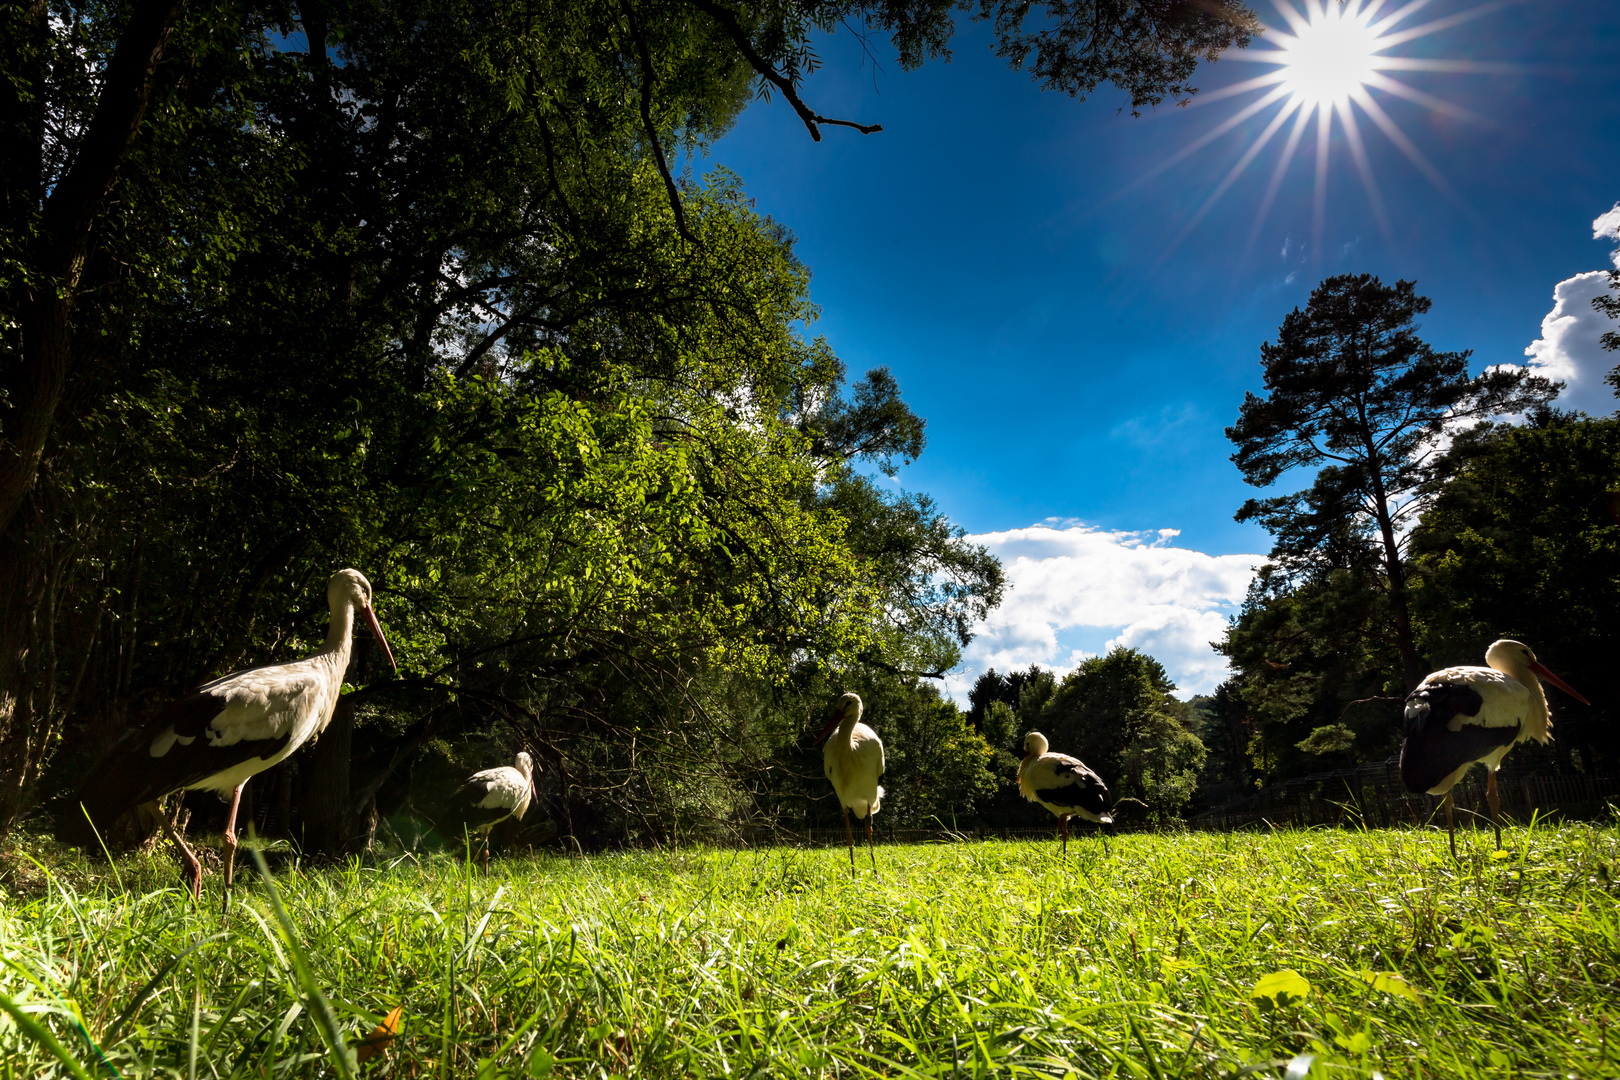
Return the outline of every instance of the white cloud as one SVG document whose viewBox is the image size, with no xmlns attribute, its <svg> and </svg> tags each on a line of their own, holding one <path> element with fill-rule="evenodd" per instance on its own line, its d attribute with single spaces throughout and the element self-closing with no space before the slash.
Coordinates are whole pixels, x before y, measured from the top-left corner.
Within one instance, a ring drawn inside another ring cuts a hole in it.
<svg viewBox="0 0 1620 1080">
<path fill-rule="evenodd" d="M 1225 661 L 1209 645 L 1223 635 L 1226 617 L 1236 611 L 1263 555 L 1213 555 L 1169 545 L 1180 530 L 1162 529 L 1152 532 L 1109 531 L 1071 522 L 1055 522 L 967 537 L 1002 558 L 1009 585 L 1004 603 L 976 628 L 976 636 L 965 651 L 963 668 L 946 681 L 949 688 L 962 702 L 976 678 L 991 666 L 1004 672 L 1037 663 L 1065 674 L 1092 653 L 1059 640 L 1080 633 L 1100 641 L 1101 652 L 1120 644 L 1147 652 L 1163 663 L 1182 695 L 1209 692 L 1228 675 Z"/>
<path fill-rule="evenodd" d="M 1620 240 L 1620 202 L 1617 202 L 1612 209 L 1601 215 L 1593 221 L 1593 239 L 1609 238 Z M 1611 261 L 1616 268 L 1620 270 L 1620 248 L 1616 248 L 1611 254 Z"/>
<path fill-rule="evenodd" d="M 1600 270 L 1577 274 L 1555 286 L 1553 309 L 1542 320 L 1542 336 L 1525 349 L 1531 372 L 1567 383 L 1556 403 L 1563 408 L 1580 409 L 1598 416 L 1610 414 L 1618 405 L 1612 389 L 1602 381 L 1620 358 L 1601 347 L 1600 339 L 1605 331 L 1616 329 L 1616 323 L 1592 307 L 1592 298 L 1609 293 L 1609 272 Z M 1620 208 L 1599 219 L 1599 223 L 1612 216 L 1620 228 Z"/>
<path fill-rule="evenodd" d="M 1609 271 L 1592 271 L 1570 277 L 1555 286 L 1554 307 L 1542 321 L 1542 336 L 1524 350 L 1531 359 L 1528 367 L 1532 372 L 1567 383 L 1556 404 L 1600 416 L 1613 412 L 1619 403 L 1604 379 L 1620 358 L 1600 346 L 1601 335 L 1617 328 L 1615 322 L 1592 307 L 1592 300 L 1611 291 Z M 1610 239 L 1620 240 L 1620 201 L 1592 222 L 1593 240 Z M 1609 254 L 1612 264 L 1620 270 L 1620 246 Z"/>
</svg>

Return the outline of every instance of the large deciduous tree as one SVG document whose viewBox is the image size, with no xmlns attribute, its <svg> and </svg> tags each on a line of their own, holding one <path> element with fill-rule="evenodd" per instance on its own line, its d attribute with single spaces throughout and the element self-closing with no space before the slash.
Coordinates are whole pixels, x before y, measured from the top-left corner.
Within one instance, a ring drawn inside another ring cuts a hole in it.
<svg viewBox="0 0 1620 1080">
<path fill-rule="evenodd" d="M 1270 558 L 1291 577 L 1321 577 L 1337 571 L 1372 575 L 1381 590 L 1405 689 L 1414 686 L 1423 673 L 1410 618 L 1405 552 L 1409 527 L 1427 503 L 1426 484 L 1448 430 L 1506 413 L 1523 413 L 1553 397 L 1558 385 L 1518 369 L 1496 367 L 1476 376 L 1468 371 L 1469 352 L 1439 352 L 1418 336 L 1417 318 L 1431 307 L 1408 280 L 1389 286 L 1370 274 L 1332 276 L 1314 289 L 1304 310 L 1297 308 L 1286 317 L 1275 340 L 1260 347 L 1265 395 L 1247 394 L 1237 421 L 1226 433 L 1238 449 L 1232 458 L 1249 484 L 1267 488 L 1294 469 L 1318 469 L 1312 487 L 1297 493 L 1247 501 L 1236 515 L 1238 521 L 1256 520 L 1277 538 Z"/>
<path fill-rule="evenodd" d="M 1061 680 L 1033 717 L 1025 711 L 1026 730 L 1039 726 L 1058 750 L 1076 755 L 1101 774 L 1116 799 L 1129 796 L 1145 802 L 1154 821 L 1165 824 L 1177 821 L 1192 795 L 1207 752 L 1193 730 L 1191 708 L 1173 697 L 1175 688 L 1161 664 L 1149 655 L 1118 645 L 1103 656 L 1089 657 Z M 1036 695 L 1025 704 L 1033 706 Z"/>
<path fill-rule="evenodd" d="M 821 649 L 907 670 L 936 671 L 975 612 L 1000 589 L 992 564 L 966 547 L 925 499 L 879 499 L 841 468 L 920 447 L 920 426 L 880 377 L 838 405 L 842 368 L 823 345 L 792 331 L 812 314 L 788 233 L 747 208 L 734 180 L 676 178 L 671 151 L 698 148 L 730 126 L 753 87 L 786 96 L 809 131 L 877 124 L 824 118 L 805 102 L 816 34 L 849 24 L 886 33 L 907 69 L 945 52 L 960 5 L 940 0 L 818 3 L 447 0 L 297 0 L 292 4 L 37 0 L 5 7 L 0 273 L 0 829 L 12 821 L 68 719 L 103 732 L 140 717 L 166 690 L 306 639 L 316 628 L 309 583 L 338 562 L 365 562 L 413 660 L 408 685 L 369 695 L 344 715 L 398 727 L 398 749 L 429 738 L 449 714 L 567 736 L 619 707 L 615 686 L 686 686 L 694 666 L 756 672 Z M 1077 97 L 1111 80 L 1139 106 L 1186 94 L 1196 63 L 1248 38 L 1254 19 L 1237 3 L 983 3 L 1009 61 Z M 510 677 L 519 667 L 558 687 L 591 684 L 591 703 Z M 850 515 L 873 515 L 862 556 L 845 541 Z"/>
</svg>

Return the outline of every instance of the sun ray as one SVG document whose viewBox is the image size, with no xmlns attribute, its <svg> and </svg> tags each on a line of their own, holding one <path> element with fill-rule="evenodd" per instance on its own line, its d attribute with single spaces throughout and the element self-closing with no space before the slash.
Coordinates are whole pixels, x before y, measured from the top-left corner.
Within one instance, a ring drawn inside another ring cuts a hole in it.
<svg viewBox="0 0 1620 1080">
<path fill-rule="evenodd" d="M 1529 65 L 1511 62 L 1483 62 L 1473 61 L 1379 56 L 1373 58 L 1373 67 L 1378 71 L 1393 70 L 1445 72 L 1445 73 L 1522 75 L 1532 70 Z"/>
<path fill-rule="evenodd" d="M 1312 4 L 1310 0 L 1302 0 L 1306 11 L 1302 14 L 1285 0 L 1272 0 L 1272 5 L 1289 25 L 1292 30 L 1297 34 L 1304 30 L 1309 28 Z"/>
<path fill-rule="evenodd" d="M 1268 125 L 1228 172 L 1226 176 L 1184 226 L 1161 255 L 1157 265 L 1162 265 L 1180 244 L 1246 170 L 1291 115 L 1292 109 L 1285 108 L 1277 113 Z"/>
<path fill-rule="evenodd" d="M 1287 96 L 1287 89 L 1278 85 L 1271 93 L 1247 106 L 1155 167 L 1144 173 L 1124 190 L 1131 190 L 1167 170 L 1230 131 L 1249 118 L 1281 98 Z"/>
<path fill-rule="evenodd" d="M 1317 134 L 1316 163 L 1313 198 L 1312 237 L 1313 242 L 1312 255 L 1313 263 L 1320 264 L 1325 230 L 1327 176 L 1329 161 L 1332 120 L 1331 103 L 1326 99 L 1317 104 Z"/>
<path fill-rule="evenodd" d="M 1473 8 L 1401 31 L 1383 35 L 1380 40 L 1385 43 L 1385 47 L 1391 47 L 1447 29 L 1506 8 L 1516 6 L 1528 2 L 1528 0 L 1496 0 L 1496 2 L 1482 4 Z"/>
<path fill-rule="evenodd" d="M 1312 259 L 1324 259 L 1330 214 L 1344 198 L 1333 182 L 1333 167 L 1345 168 L 1343 155 L 1335 162 L 1334 142 L 1343 143 L 1384 240 L 1393 249 L 1398 234 L 1376 173 L 1369 131 L 1356 114 L 1360 112 L 1436 190 L 1477 223 L 1478 216 L 1374 95 L 1399 98 L 1429 112 L 1488 126 L 1492 120 L 1393 76 L 1397 72 L 1522 76 L 1531 68 L 1514 62 L 1391 55 L 1391 50 L 1529 0 L 1486 0 L 1464 10 L 1433 12 L 1433 0 L 1271 0 L 1277 23 L 1263 27 L 1264 38 L 1252 49 L 1230 53 L 1224 59 L 1269 65 L 1271 71 L 1201 95 L 1192 104 L 1208 105 L 1256 92 L 1257 98 L 1193 139 L 1121 191 L 1120 195 L 1159 175 L 1276 105 L 1263 127 L 1179 227 L 1168 248 L 1173 251 L 1253 169 L 1262 152 L 1281 143 L 1244 250 L 1252 250 L 1288 176 L 1310 126 L 1316 126 L 1310 199 Z M 1294 122 L 1285 139 L 1276 139 L 1291 116 Z"/>
<path fill-rule="evenodd" d="M 1366 85 L 1374 86 L 1391 94 L 1424 106 L 1434 112 L 1451 116 L 1488 127 L 1491 122 L 1479 115 L 1452 103 L 1418 90 L 1397 80 L 1373 71 L 1366 81 Z"/>
<path fill-rule="evenodd" d="M 1372 97 L 1363 91 L 1356 101 L 1384 133 L 1423 174 L 1437 190 L 1472 218 L 1476 217 L 1455 189 Z"/>
<path fill-rule="evenodd" d="M 1340 108 L 1340 119 L 1346 130 L 1346 138 L 1352 157 L 1365 189 L 1376 220 L 1387 244 L 1392 249 L 1397 248 L 1397 241 L 1378 185 L 1350 102 L 1346 101 Z"/>
<path fill-rule="evenodd" d="M 1265 86 L 1273 86 L 1283 81 L 1287 77 L 1280 71 L 1264 74 L 1206 94 L 1201 94 L 1188 100 L 1185 107 L 1191 108 L 1209 104 Z"/>
<path fill-rule="evenodd" d="M 1429 5 L 1434 0 L 1413 0 L 1372 24 L 1371 28 L 1380 39 L 1394 27 L 1411 15 Z"/>
<path fill-rule="evenodd" d="M 1310 110 L 1303 108 L 1302 103 L 1293 100 L 1284 107 L 1297 110 L 1295 124 L 1289 135 L 1282 153 L 1270 179 L 1245 247 L 1245 257 L 1252 250 L 1264 221 L 1280 189 L 1282 181 L 1292 161 L 1309 121 Z"/>
</svg>

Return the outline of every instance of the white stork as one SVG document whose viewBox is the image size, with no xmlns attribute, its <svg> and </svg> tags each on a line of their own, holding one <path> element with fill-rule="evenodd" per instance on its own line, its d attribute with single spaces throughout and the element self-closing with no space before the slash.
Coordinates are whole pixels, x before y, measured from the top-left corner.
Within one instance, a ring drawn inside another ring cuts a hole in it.
<svg viewBox="0 0 1620 1080">
<path fill-rule="evenodd" d="M 1024 739 L 1025 754 L 1019 766 L 1018 777 L 1019 790 L 1028 801 L 1037 802 L 1059 818 L 1062 830 L 1063 851 L 1066 856 L 1069 818 L 1074 815 L 1099 824 L 1111 824 L 1113 819 L 1109 809 L 1109 792 L 1101 778 L 1080 760 L 1068 755 L 1050 752 L 1048 739 L 1040 732 L 1029 732 Z"/>
<path fill-rule="evenodd" d="M 1584 704 L 1590 703 L 1540 663 L 1528 647 L 1517 641 L 1504 639 L 1495 642 L 1486 650 L 1486 667 L 1460 666 L 1437 671 L 1424 678 L 1405 700 L 1405 732 L 1399 762 L 1401 779 L 1410 792 L 1444 796 L 1451 850 L 1456 858 L 1452 789 L 1476 762 L 1487 767 L 1487 796 L 1498 848 L 1501 844 L 1496 773 L 1505 754 L 1515 743 L 1533 738 L 1542 743 L 1549 742 L 1551 724 L 1547 701 L 1538 676 Z"/>
<path fill-rule="evenodd" d="M 859 722 L 863 712 L 863 703 L 856 693 L 845 693 L 838 700 L 830 720 L 813 745 L 826 741 L 824 749 L 824 770 L 843 808 L 853 876 L 855 872 L 854 845 L 849 813 L 865 820 L 865 828 L 873 869 L 876 874 L 872 816 L 880 810 L 884 789 L 878 782 L 885 769 L 884 746 L 873 729 Z"/>
<path fill-rule="evenodd" d="M 487 870 L 489 835 L 494 826 L 512 817 L 522 819 L 532 801 L 537 799 L 531 756 L 526 752 L 518 752 L 515 766 L 501 766 L 476 772 L 452 795 L 441 833 L 457 837 L 471 831 L 481 831 L 483 862 Z"/>
<path fill-rule="evenodd" d="M 372 585 L 357 569 L 343 569 L 330 578 L 327 588 L 331 617 L 325 646 L 301 660 L 246 669 L 210 682 L 167 706 L 146 728 L 126 734 L 92 767 L 76 798 L 92 825 L 102 831 L 128 809 L 182 790 L 208 789 L 231 800 L 225 830 L 225 885 L 228 898 L 237 843 L 235 821 L 243 786 L 252 776 L 276 765 L 325 728 L 332 716 L 349 662 L 356 612 L 362 613 L 392 666 L 394 659 L 372 608 Z M 164 827 L 182 858 L 191 881 L 194 900 L 200 896 L 201 864 L 166 818 Z"/>
</svg>

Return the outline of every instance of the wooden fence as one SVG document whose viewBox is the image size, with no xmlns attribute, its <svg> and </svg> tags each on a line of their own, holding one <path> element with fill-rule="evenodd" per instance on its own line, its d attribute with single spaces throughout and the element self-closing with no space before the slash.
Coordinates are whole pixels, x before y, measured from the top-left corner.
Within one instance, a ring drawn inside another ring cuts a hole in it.
<svg viewBox="0 0 1620 1080">
<path fill-rule="evenodd" d="M 1323 826 L 1358 828 L 1415 827 L 1435 819 L 1440 800 L 1424 795 L 1408 795 L 1399 781 L 1395 758 L 1338 772 L 1318 774 L 1269 787 L 1246 799 L 1188 818 L 1187 828 L 1199 831 L 1225 831 L 1248 828 L 1303 828 Z M 1620 779 L 1579 775 L 1546 775 L 1505 769 L 1498 773 L 1498 789 L 1504 821 L 1524 824 L 1534 816 L 1553 819 L 1592 819 L 1620 809 Z M 978 825 L 926 828 L 885 826 L 879 814 L 875 838 L 881 843 L 946 843 L 991 839 L 1055 840 L 1058 824 L 1004 827 Z M 743 847 L 770 846 L 839 847 L 846 843 L 843 826 L 744 827 L 719 843 Z M 1474 770 L 1454 790 L 1459 828 L 1490 827 L 1483 770 Z M 1098 827 L 1075 819 L 1070 825 L 1071 839 L 1083 840 L 1096 834 Z M 1149 822 L 1128 817 L 1116 826 L 1118 832 L 1151 831 Z M 857 830 L 856 845 L 864 843 L 864 836 Z"/>
<path fill-rule="evenodd" d="M 1394 758 L 1387 762 L 1331 774 L 1321 774 L 1264 789 L 1251 798 L 1194 816 L 1187 822 L 1191 829 L 1221 831 L 1249 827 L 1307 827 L 1323 825 L 1372 828 L 1419 824 L 1431 819 L 1440 805 L 1439 800 L 1426 795 L 1409 795 L 1396 777 Z M 1515 773 L 1505 769 L 1498 773 L 1498 791 L 1504 820 L 1525 823 L 1533 816 L 1574 819 L 1598 817 L 1620 802 L 1620 780 L 1607 777 Z M 1453 791 L 1459 827 L 1489 825 L 1484 770 L 1473 770 Z"/>
</svg>

